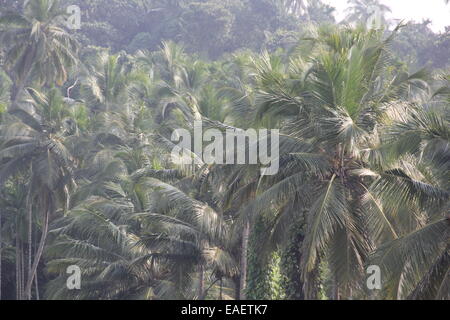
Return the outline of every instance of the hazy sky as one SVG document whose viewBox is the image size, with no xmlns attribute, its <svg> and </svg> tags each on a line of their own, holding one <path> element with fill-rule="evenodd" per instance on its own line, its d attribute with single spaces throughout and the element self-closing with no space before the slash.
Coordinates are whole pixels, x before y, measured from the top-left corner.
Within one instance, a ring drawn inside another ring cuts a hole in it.
<svg viewBox="0 0 450 320">
<path fill-rule="evenodd" d="M 388 18 L 393 19 L 405 19 L 406 21 L 413 20 L 420 22 L 424 19 L 428 18 L 433 21 L 431 28 L 435 31 L 444 31 L 445 26 L 450 26 L 450 4 L 446 5 L 445 4 L 444 0 L 380 0 L 383 4 L 388 5 L 391 9 L 393 13 L 389 13 Z M 336 17 L 340 22 L 345 16 L 344 10 L 348 7 L 347 0 L 325 0 L 323 1 L 337 8 L 337 13 Z"/>
</svg>

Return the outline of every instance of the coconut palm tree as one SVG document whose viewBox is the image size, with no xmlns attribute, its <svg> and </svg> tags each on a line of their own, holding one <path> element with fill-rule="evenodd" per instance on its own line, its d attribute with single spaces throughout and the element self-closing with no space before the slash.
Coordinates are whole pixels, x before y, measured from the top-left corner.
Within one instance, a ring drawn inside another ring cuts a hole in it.
<svg viewBox="0 0 450 320">
<path fill-rule="evenodd" d="M 333 276 L 333 298 L 351 297 L 361 290 L 364 264 L 374 245 L 368 237 L 366 216 L 362 201 L 368 185 L 367 177 L 362 174 L 371 165 L 368 156 L 378 134 L 379 119 L 387 111 L 386 106 L 409 94 L 412 87 L 423 85 L 422 74 L 406 75 L 400 72 L 389 79 L 382 78 L 387 52 L 386 47 L 391 39 L 381 40 L 379 31 L 359 29 L 353 30 L 345 29 L 339 30 L 319 30 L 320 36 L 315 39 L 316 47 L 309 57 L 290 57 L 289 69 L 267 56 L 255 61 L 258 77 L 260 118 L 269 117 L 274 125 L 280 126 L 284 132 L 280 140 L 280 172 L 272 177 L 251 176 L 249 168 L 242 173 L 253 186 L 250 190 L 257 196 L 240 209 L 242 215 L 252 219 L 259 213 L 267 211 L 272 213 L 272 236 L 261 240 L 281 242 L 287 221 L 303 221 L 304 236 L 301 261 L 302 277 L 306 298 L 317 298 L 317 279 L 325 264 Z M 229 185 L 228 190 L 236 190 L 234 186 Z M 240 181 L 233 174 L 232 181 Z"/>
<path fill-rule="evenodd" d="M 449 299 L 449 242 L 450 228 L 448 212 L 450 195 L 449 184 L 449 142 L 450 133 L 449 129 L 448 104 L 444 104 L 442 109 L 423 110 L 419 107 L 410 106 L 407 112 L 392 114 L 393 124 L 386 129 L 385 143 L 390 152 L 395 153 L 395 161 L 385 166 L 381 172 L 374 174 L 377 178 L 369 190 L 379 201 L 379 209 L 386 218 L 382 220 L 375 220 L 377 227 L 376 239 L 388 239 L 377 249 L 372 258 L 372 262 L 380 266 L 384 275 L 384 284 L 383 298 L 394 299 Z M 389 235 L 385 235 L 390 224 L 392 229 Z"/>
<path fill-rule="evenodd" d="M 128 171 L 135 167 L 136 162 L 130 160 L 134 151 L 123 149 L 117 152 L 115 160 L 109 162 L 104 159 L 97 164 L 95 174 L 88 179 L 89 173 L 85 170 L 84 182 L 80 182 L 80 188 L 73 196 L 73 207 L 67 216 L 56 222 L 51 232 L 57 237 L 47 251 L 47 257 L 51 259 L 48 270 L 61 276 L 52 282 L 47 293 L 49 297 L 56 298 L 68 297 L 75 298 L 133 298 L 149 299 L 174 297 L 203 299 L 208 291 L 204 286 L 205 269 L 209 271 L 213 277 L 221 277 L 233 276 L 236 271 L 236 266 L 226 250 L 226 226 L 222 218 L 210 207 L 179 188 L 193 190 L 190 179 L 177 170 L 162 170 L 155 168 L 146 161 L 134 172 Z M 74 296 L 62 285 L 66 267 L 75 264 L 82 268 L 84 288 Z M 198 277 L 198 292 L 193 291 L 192 277 Z M 158 179 L 171 181 L 170 185 Z M 108 270 L 103 269 L 105 265 L 109 265 Z M 98 171 L 98 165 L 104 169 Z"/>
<path fill-rule="evenodd" d="M 305 14 L 307 14 L 307 10 L 310 4 L 308 0 L 284 0 L 282 1 L 277 2 L 277 4 L 280 5 L 287 14 L 292 14 L 296 16 L 301 16 Z"/>
<path fill-rule="evenodd" d="M 65 210 L 68 193 L 71 181 L 71 156 L 64 145 L 64 137 L 67 133 L 64 126 L 63 100 L 58 90 L 54 88 L 47 96 L 31 88 L 27 88 L 30 97 L 27 109 L 18 108 L 11 110 L 6 119 L 6 123 L 2 131 L 2 145 L 0 153 L 1 164 L 0 177 L 0 183 L 2 187 L 11 178 L 21 174 L 29 175 L 27 206 L 29 227 L 29 235 L 28 242 L 31 248 L 31 224 L 33 211 L 41 221 L 41 237 L 32 265 L 31 261 L 31 250 L 29 250 L 29 256 L 28 275 L 25 288 L 25 297 L 31 300 L 31 288 L 44 248 L 48 230 L 48 223 L 59 210 Z"/>
<path fill-rule="evenodd" d="M 2 224 L 2 245 L 1 254 L 3 273 L 2 280 L 4 288 L 8 288 L 11 290 L 3 292 L 4 299 L 22 299 L 23 295 L 23 282 L 26 281 L 25 274 L 25 267 L 26 262 L 24 254 L 24 246 L 27 242 L 26 222 L 27 218 L 27 212 L 23 205 L 27 197 L 27 189 L 24 177 L 19 177 L 2 188 L 0 201 L 2 206 L 1 214 Z"/>
<path fill-rule="evenodd" d="M 95 55 L 87 66 L 84 71 L 84 75 L 81 79 L 81 93 L 84 99 L 93 111 L 119 112 L 129 107 L 130 92 L 129 92 L 133 79 L 133 70 L 131 62 L 127 56 L 123 54 L 112 55 L 104 51 L 102 51 Z"/>
<path fill-rule="evenodd" d="M 348 15 L 345 20 L 351 23 L 367 23 L 367 27 L 373 27 L 374 23 L 377 28 L 387 24 L 385 16 L 387 12 L 391 12 L 391 9 L 387 6 L 380 3 L 379 0 L 349 0 L 348 2 L 350 6 L 347 9 Z"/>
<path fill-rule="evenodd" d="M 25 87 L 30 85 L 35 80 L 40 84 L 50 86 L 54 84 L 61 86 L 67 79 L 68 70 L 76 63 L 77 44 L 73 38 L 58 24 L 63 14 L 59 7 L 59 2 L 55 0 L 26 1 L 23 13 L 7 12 L 0 16 L 0 38 L 6 46 L 4 66 L 13 83 L 11 94 L 11 109 L 16 108 Z"/>
</svg>

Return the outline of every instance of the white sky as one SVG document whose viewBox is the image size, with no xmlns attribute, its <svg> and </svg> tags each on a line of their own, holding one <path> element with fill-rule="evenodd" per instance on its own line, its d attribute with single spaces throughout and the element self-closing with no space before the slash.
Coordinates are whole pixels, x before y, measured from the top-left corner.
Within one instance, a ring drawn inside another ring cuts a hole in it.
<svg viewBox="0 0 450 320">
<path fill-rule="evenodd" d="M 390 7 L 393 12 L 388 14 L 388 19 L 398 19 L 407 21 L 414 20 L 420 22 L 424 19 L 429 18 L 434 23 L 430 26 L 435 32 L 444 31 L 446 26 L 450 26 L 450 2 L 447 6 L 444 0 L 381 0 L 380 2 Z M 324 2 L 334 6 L 337 10 L 336 18 L 340 21 L 345 17 L 344 10 L 348 7 L 347 0 L 323 0 Z"/>
</svg>

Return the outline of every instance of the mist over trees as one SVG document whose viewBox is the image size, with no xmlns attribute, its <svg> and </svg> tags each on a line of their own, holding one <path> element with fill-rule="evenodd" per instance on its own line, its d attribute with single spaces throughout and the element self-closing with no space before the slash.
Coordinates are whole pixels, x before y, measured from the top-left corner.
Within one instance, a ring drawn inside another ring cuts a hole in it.
<svg viewBox="0 0 450 320">
<path fill-rule="evenodd" d="M 34 300 L 47 299 L 286 299 L 290 300 L 317 299 L 450 299 L 450 111 L 450 28 L 435 34 L 429 27 L 430 21 L 394 24 L 385 18 L 389 8 L 374 0 L 349 1 L 348 18 L 338 24 L 334 17 L 334 8 L 319 1 L 281 0 L 38 0 L 20 1 L 0 0 L 0 299 Z M 202 121 L 203 129 L 231 130 L 268 128 L 280 130 L 279 171 L 273 176 L 261 175 L 261 164 L 231 165 L 206 163 L 194 150 L 185 150 L 196 163 L 180 165 L 170 155 L 176 143 L 171 139 L 175 129 L 194 131 L 195 122 Z M 81 29 L 74 30 L 63 24 L 68 4 L 81 8 Z M 77 266 L 81 272 L 81 289 L 72 290 L 66 286 L 69 266 Z M 380 289 L 367 286 L 368 266 L 378 266 L 382 276 Z"/>
<path fill-rule="evenodd" d="M 255 1 L 248 0 L 208 1 L 174 0 L 167 1 L 75 0 L 66 3 L 79 5 L 83 14 L 83 28 L 74 34 L 82 44 L 109 47 L 114 51 L 124 50 L 131 54 L 140 49 L 157 50 L 163 40 L 170 40 L 182 44 L 188 52 L 199 54 L 201 57 L 215 59 L 238 50 L 249 49 L 259 53 L 264 48 L 272 51 L 280 47 L 289 48 L 296 44 L 310 23 L 319 24 L 332 24 L 336 23 L 333 13 L 336 9 L 319 1 L 309 1 L 302 5 L 302 1 L 261 0 Z M 434 33 L 428 26 L 430 21 L 410 23 L 400 31 L 394 46 L 400 60 L 413 64 L 418 68 L 426 65 L 436 68 L 443 68 L 449 64 L 448 52 L 450 37 L 448 30 L 441 34 Z M 353 23 L 365 23 L 375 11 L 379 7 L 382 22 L 396 24 L 386 20 L 385 15 L 390 9 L 386 6 L 378 5 L 376 0 L 366 2 L 356 1 L 349 3 L 346 22 Z"/>
</svg>

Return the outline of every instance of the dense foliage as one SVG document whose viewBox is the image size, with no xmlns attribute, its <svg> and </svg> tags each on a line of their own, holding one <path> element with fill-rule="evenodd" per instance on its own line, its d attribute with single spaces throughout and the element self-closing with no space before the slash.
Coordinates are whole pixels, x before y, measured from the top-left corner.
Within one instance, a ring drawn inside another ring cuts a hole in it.
<svg viewBox="0 0 450 320">
<path fill-rule="evenodd" d="M 62 8 L 57 0 L 0 1 L 0 133 L 0 299 L 450 299 L 450 110 L 449 33 L 433 34 L 424 23 L 388 29 L 335 23 L 331 8 L 318 2 L 305 6 L 305 1 L 190 1 L 186 0 L 154 1 L 91 0 L 74 1 L 84 12 L 82 30 L 67 30 L 61 23 Z M 173 129 L 183 128 L 192 131 L 195 120 L 202 120 L 204 128 L 229 129 L 269 128 L 280 130 L 280 171 L 272 176 L 261 176 L 260 165 L 208 165 L 190 150 L 186 150 L 198 161 L 191 165 L 179 165 L 171 158 Z M 378 290 L 368 290 L 366 268 L 372 264 L 381 267 L 382 287 Z M 80 266 L 82 283 L 80 290 L 67 289 L 68 266 Z M 356 0 L 348 22 L 365 16 L 363 3 Z"/>
</svg>

